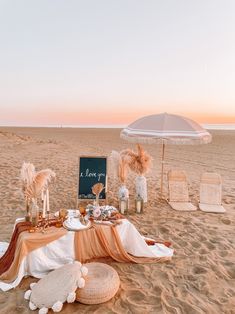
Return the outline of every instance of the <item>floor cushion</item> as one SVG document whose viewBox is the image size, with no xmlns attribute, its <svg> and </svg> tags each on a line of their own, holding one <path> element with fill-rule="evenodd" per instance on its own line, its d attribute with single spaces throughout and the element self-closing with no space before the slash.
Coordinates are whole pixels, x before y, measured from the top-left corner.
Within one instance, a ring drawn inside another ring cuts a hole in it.
<svg viewBox="0 0 235 314">
<path fill-rule="evenodd" d="M 85 287 L 77 290 L 76 295 L 76 300 L 84 304 L 98 304 L 103 303 L 111 299 L 117 292 L 119 288 L 120 284 L 120 280 L 118 274 L 115 269 L 108 265 L 103 263 L 89 263 L 84 265 L 88 269 L 88 273 L 85 279 Z"/>
<path fill-rule="evenodd" d="M 76 261 L 72 264 L 68 264 L 61 267 L 51 272 L 36 283 L 30 285 L 31 290 L 26 291 L 25 295 L 25 299 L 29 300 L 29 308 L 32 310 L 39 308 L 39 314 L 46 314 L 51 307 L 54 312 L 60 312 L 65 302 L 71 303 L 75 301 L 76 297 L 76 292 L 77 288 L 81 288 L 85 286 L 85 281 L 83 277 L 87 275 L 87 268 L 81 265 L 81 263 Z"/>
</svg>

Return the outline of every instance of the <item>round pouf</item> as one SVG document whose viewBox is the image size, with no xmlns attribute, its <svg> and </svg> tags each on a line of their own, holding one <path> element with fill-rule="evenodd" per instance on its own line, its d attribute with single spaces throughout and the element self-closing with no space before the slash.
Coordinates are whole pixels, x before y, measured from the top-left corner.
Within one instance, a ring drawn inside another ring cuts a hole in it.
<svg viewBox="0 0 235 314">
<path fill-rule="evenodd" d="M 88 268 L 88 274 L 85 278 L 85 287 L 81 289 L 77 289 L 76 294 L 76 300 L 84 304 L 98 304 L 103 303 L 111 299 L 117 293 L 120 284 L 120 280 L 117 272 L 110 266 L 106 264 L 102 263 L 90 263 L 83 265 Z"/>
</svg>

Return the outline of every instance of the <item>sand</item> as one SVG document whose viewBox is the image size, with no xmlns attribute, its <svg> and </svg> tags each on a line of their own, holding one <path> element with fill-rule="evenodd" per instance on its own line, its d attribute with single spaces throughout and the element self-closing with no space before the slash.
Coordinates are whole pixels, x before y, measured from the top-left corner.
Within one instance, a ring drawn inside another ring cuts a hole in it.
<svg viewBox="0 0 235 314">
<path fill-rule="evenodd" d="M 131 211 L 129 218 L 136 226 L 141 233 L 149 237 L 160 238 L 171 241 L 175 250 L 175 254 L 171 262 L 160 264 L 148 264 L 138 265 L 125 263 L 109 262 L 119 273 L 121 284 L 118 294 L 106 304 L 88 306 L 80 304 L 66 304 L 63 313 L 180 313 L 194 314 L 199 313 L 225 313 L 230 314 L 235 313 L 235 131 L 213 131 L 213 141 L 210 145 L 194 146 L 171 146 L 166 148 L 166 155 L 167 159 L 166 170 L 177 167 L 187 171 L 190 184 L 190 197 L 195 206 L 198 201 L 199 182 L 200 176 L 204 171 L 215 171 L 220 173 L 223 179 L 223 204 L 227 211 L 225 214 L 207 214 L 199 211 L 190 213 L 175 212 L 164 202 L 156 201 L 159 190 L 160 166 L 160 146 L 144 146 L 154 157 L 153 168 L 147 176 L 149 200 L 144 215 L 136 215 Z M 15 219 L 24 215 L 24 203 L 20 189 L 19 172 L 23 161 L 29 161 L 35 164 L 37 169 L 50 168 L 57 173 L 57 181 L 51 192 L 51 207 L 54 212 L 61 207 L 74 208 L 76 201 L 77 177 L 77 168 L 78 156 L 84 154 L 109 155 L 112 149 L 118 150 L 135 146 L 119 139 L 120 130 L 111 129 L 19 128 L 0 128 L 0 241 L 9 241 Z M 0 313 L 31 313 L 26 302 L 23 298 L 24 292 L 33 278 L 23 279 L 19 287 L 8 292 L 0 292 Z M 111 178 L 109 182 L 110 196 L 110 203 L 116 205 L 118 182 Z M 129 175 L 127 184 L 130 190 L 131 199 L 134 199 L 133 175 Z"/>
</svg>

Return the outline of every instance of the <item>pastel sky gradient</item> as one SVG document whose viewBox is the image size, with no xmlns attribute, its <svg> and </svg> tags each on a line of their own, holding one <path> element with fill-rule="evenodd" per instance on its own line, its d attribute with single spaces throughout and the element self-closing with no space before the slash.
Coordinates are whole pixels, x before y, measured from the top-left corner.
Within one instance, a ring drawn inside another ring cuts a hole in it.
<svg viewBox="0 0 235 314">
<path fill-rule="evenodd" d="M 180 114 L 190 117 L 201 123 L 235 123 L 235 0 L 229 0 L 71 0 L 0 0 L 0 125 L 45 125 L 54 124 L 93 125 L 127 124 L 144 115 L 165 112 Z"/>
</svg>

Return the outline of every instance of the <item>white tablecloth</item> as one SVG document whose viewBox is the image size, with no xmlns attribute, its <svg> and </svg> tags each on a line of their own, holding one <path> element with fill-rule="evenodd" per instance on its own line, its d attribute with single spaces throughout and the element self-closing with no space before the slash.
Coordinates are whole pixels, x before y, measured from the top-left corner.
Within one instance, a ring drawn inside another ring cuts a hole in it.
<svg viewBox="0 0 235 314">
<path fill-rule="evenodd" d="M 74 260 L 74 237 L 75 233 L 70 230 L 67 234 L 43 247 L 35 250 L 28 254 L 22 261 L 16 280 L 9 284 L 0 281 L 0 289 L 6 291 L 16 287 L 21 281 L 24 276 L 30 275 L 40 279 L 49 272 L 62 266 L 68 263 L 72 263 Z M 122 220 L 122 223 L 116 227 L 122 243 L 126 251 L 134 256 L 139 257 L 171 257 L 173 254 L 173 249 L 167 247 L 162 244 L 156 244 L 152 246 L 148 246 L 143 238 L 132 223 L 127 220 Z"/>
</svg>

